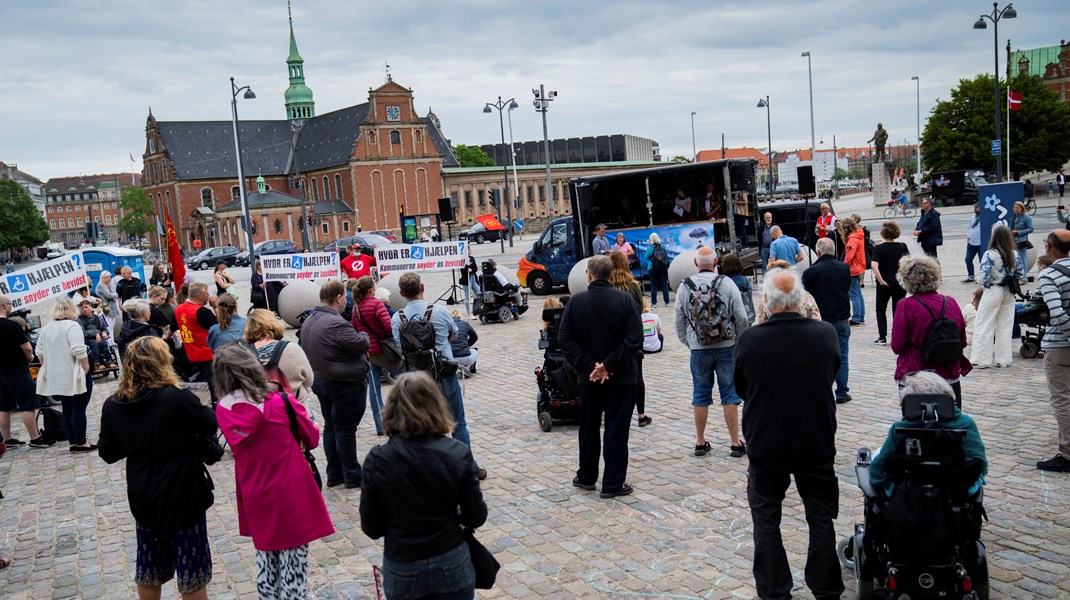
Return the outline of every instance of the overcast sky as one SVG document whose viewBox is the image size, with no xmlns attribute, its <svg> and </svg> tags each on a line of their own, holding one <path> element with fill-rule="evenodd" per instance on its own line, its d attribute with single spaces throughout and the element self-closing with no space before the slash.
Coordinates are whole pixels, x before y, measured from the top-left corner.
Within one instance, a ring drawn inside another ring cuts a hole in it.
<svg viewBox="0 0 1070 600">
<path fill-rule="evenodd" d="M 863 146 L 880 120 L 890 132 L 890 142 L 916 139 L 915 75 L 921 76 L 921 117 L 962 78 L 993 70 L 993 31 L 974 31 L 971 24 L 992 4 L 981 1 L 768 0 L 761 2 L 614 0 L 491 1 L 487 0 L 412 1 L 294 0 L 294 27 L 318 114 L 367 101 L 367 90 L 384 82 L 387 61 L 395 80 L 412 89 L 420 114 L 432 106 L 452 142 L 474 145 L 499 141 L 497 114 L 482 114 L 483 103 L 515 96 L 520 107 L 512 116 L 515 141 L 542 139 L 540 115 L 532 108 L 531 89 L 541 83 L 560 94 L 548 113 L 550 138 L 625 133 L 657 139 L 665 156 L 691 155 L 691 111 L 699 150 L 719 148 L 723 132 L 728 146 L 766 147 L 766 114 L 755 106 L 759 97 L 771 95 L 773 148 L 780 150 L 810 147 L 806 49 L 812 53 L 815 135 L 830 149 L 834 133 L 840 146 Z M 0 4 L 0 54 L 6 62 L 0 80 L 0 158 L 44 180 L 48 177 L 129 170 L 131 152 L 140 163 L 148 107 L 161 120 L 230 120 L 229 76 L 254 89 L 258 98 L 238 103 L 242 119 L 281 119 L 287 78 L 288 31 L 285 0 L 185 0 L 178 2 L 131 0 L 3 0 Z M 1003 48 L 1009 36 L 1015 49 L 1058 45 L 1070 15 L 1067 0 L 1019 0 L 1017 20 L 1000 21 L 1000 71 L 1004 70 Z"/>
</svg>

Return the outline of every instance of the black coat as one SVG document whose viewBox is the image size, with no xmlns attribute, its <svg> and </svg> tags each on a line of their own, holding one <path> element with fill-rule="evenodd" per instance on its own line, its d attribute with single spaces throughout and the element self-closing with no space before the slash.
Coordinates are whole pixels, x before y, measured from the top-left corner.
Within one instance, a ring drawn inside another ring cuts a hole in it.
<svg viewBox="0 0 1070 600">
<path fill-rule="evenodd" d="M 742 432 L 747 442 L 747 455 L 752 460 L 795 460 L 830 461 L 835 456 L 836 410 L 833 386 L 841 361 L 838 338 L 834 328 L 827 323 L 806 318 L 797 313 L 776 313 L 767 322 L 744 331 L 736 342 L 734 357 L 734 382 L 736 391 L 743 400 Z"/>
<path fill-rule="evenodd" d="M 464 543 L 458 523 L 474 529 L 486 522 L 487 509 L 480 490 L 476 464 L 468 447 L 461 442 L 444 436 L 425 436 L 414 438 L 392 436 L 386 444 L 373 447 L 364 460 L 359 512 L 362 532 L 374 539 L 384 537 L 384 556 L 394 561 L 411 562 L 432 557 L 453 549 Z"/>
<path fill-rule="evenodd" d="M 933 247 L 942 245 L 942 228 L 940 218 L 940 213 L 931 208 L 928 212 L 923 212 L 917 224 L 915 229 L 920 232 L 917 238 L 919 245 L 926 247 Z"/>
<path fill-rule="evenodd" d="M 154 336 L 158 337 L 162 334 L 156 327 L 146 322 L 128 319 L 122 322 L 122 324 L 116 341 L 121 359 L 125 358 L 125 353 L 128 345 L 138 338 Z"/>
<path fill-rule="evenodd" d="M 847 264 L 830 255 L 820 256 L 802 275 L 802 281 L 806 290 L 814 297 L 822 316 L 822 320 L 829 322 L 836 322 L 848 320 L 851 315 L 849 292 L 851 282 L 850 269 Z"/>
<path fill-rule="evenodd" d="M 558 340 L 568 362 L 579 374 L 580 384 L 589 384 L 588 377 L 597 363 L 603 363 L 610 374 L 609 384 L 626 384 L 635 383 L 638 370 L 637 360 L 640 354 L 643 340 L 643 330 L 640 312 L 635 300 L 630 294 L 613 288 L 608 281 L 593 281 L 587 291 L 577 294 L 570 299 L 564 310 Z"/>
<path fill-rule="evenodd" d="M 98 453 L 105 462 L 112 464 L 125 458 L 128 498 L 131 513 L 139 524 L 150 531 L 165 533 L 187 528 L 203 519 L 206 511 L 213 503 L 212 483 L 201 457 L 199 440 L 215 436 L 217 429 L 215 414 L 190 391 L 171 387 L 141 390 L 133 401 L 119 401 L 113 395 L 106 400 L 102 409 Z"/>
</svg>

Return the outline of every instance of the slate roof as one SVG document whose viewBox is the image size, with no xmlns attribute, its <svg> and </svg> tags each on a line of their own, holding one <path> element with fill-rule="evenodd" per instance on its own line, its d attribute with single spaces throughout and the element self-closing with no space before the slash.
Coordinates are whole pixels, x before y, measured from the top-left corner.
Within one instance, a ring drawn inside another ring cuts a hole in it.
<svg viewBox="0 0 1070 600">
<path fill-rule="evenodd" d="M 327 202 L 318 202 L 313 205 L 313 213 L 316 215 L 320 215 L 344 213 L 353 213 L 354 209 L 346 202 L 339 200 L 335 200 Z"/>
<path fill-rule="evenodd" d="M 255 190 L 246 190 L 246 196 L 250 209 L 254 209 L 283 206 L 298 206 L 301 198 L 272 190 L 261 193 Z M 218 208 L 217 212 L 237 210 L 241 210 L 241 204 L 240 200 L 234 200 Z"/>
<path fill-rule="evenodd" d="M 160 135 L 179 180 L 202 179 L 232 179 L 237 177 L 232 124 L 228 121 L 158 121 Z M 367 119 L 370 104 L 366 103 L 315 116 L 307 120 L 299 133 L 296 157 L 299 171 L 304 172 L 345 165 L 351 157 L 360 132 L 359 126 Z M 293 134 L 288 120 L 268 121 L 239 121 L 245 172 L 246 176 L 267 175 L 284 175 L 293 171 L 291 149 Z M 445 138 L 431 119 L 425 117 L 420 120 L 427 125 L 430 138 L 443 157 L 443 167 L 460 166 Z"/>
</svg>

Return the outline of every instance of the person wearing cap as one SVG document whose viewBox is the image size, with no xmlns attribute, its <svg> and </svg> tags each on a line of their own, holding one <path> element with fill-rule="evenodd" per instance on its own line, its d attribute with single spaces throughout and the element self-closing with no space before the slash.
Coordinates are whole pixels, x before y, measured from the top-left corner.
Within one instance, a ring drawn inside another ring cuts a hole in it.
<svg viewBox="0 0 1070 600">
<path fill-rule="evenodd" d="M 341 261 L 341 267 L 347 278 L 354 279 L 371 275 L 371 267 L 374 263 L 374 258 L 362 252 L 362 245 L 358 243 L 351 244 L 349 255 Z"/>
</svg>

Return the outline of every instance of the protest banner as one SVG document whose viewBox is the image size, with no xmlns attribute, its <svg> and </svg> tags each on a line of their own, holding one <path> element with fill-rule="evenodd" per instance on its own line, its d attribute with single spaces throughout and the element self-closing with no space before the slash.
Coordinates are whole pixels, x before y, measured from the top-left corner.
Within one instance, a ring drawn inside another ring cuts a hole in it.
<svg viewBox="0 0 1070 600">
<path fill-rule="evenodd" d="M 375 252 L 378 273 L 382 276 L 390 273 L 408 271 L 426 272 L 445 271 L 463 268 L 467 261 L 467 241 L 415 244 L 394 244 L 376 247 Z"/>
<path fill-rule="evenodd" d="M 265 255 L 257 257 L 261 263 L 263 276 L 265 281 L 281 281 L 285 282 L 303 280 L 340 279 L 340 270 L 338 254 L 333 252 L 292 254 L 280 255 Z"/>
<path fill-rule="evenodd" d="M 75 252 L 70 254 L 5 275 L 0 280 L 0 293 L 9 296 L 14 310 L 26 308 L 39 303 L 61 297 L 79 288 L 90 285 L 90 280 L 86 272 L 82 252 Z"/>
<path fill-rule="evenodd" d="M 980 220 L 982 253 L 988 247 L 989 239 L 992 228 L 997 225 L 1009 226 L 1013 215 L 1013 204 L 1024 200 L 1024 182 L 1016 181 L 982 185 L 978 186 L 978 196 L 981 207 Z"/>
</svg>

